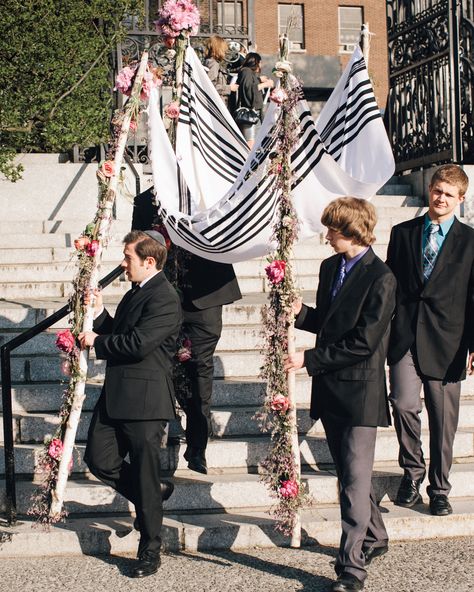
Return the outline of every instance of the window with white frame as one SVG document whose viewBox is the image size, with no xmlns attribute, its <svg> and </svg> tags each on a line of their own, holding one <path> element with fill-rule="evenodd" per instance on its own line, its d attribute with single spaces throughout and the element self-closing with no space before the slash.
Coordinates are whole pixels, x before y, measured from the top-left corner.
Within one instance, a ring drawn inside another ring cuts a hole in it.
<svg viewBox="0 0 474 592">
<path fill-rule="evenodd" d="M 290 49 L 304 49 L 304 12 L 302 4 L 278 4 L 279 35 L 287 34 L 290 42 Z"/>
<path fill-rule="evenodd" d="M 243 7 L 241 1 L 218 1 L 217 6 L 217 19 L 218 25 L 224 29 L 232 31 L 242 26 Z"/>
<path fill-rule="evenodd" d="M 340 51 L 343 53 L 352 53 L 355 47 L 359 42 L 360 38 L 361 28 L 363 21 L 363 11 L 362 7 L 350 6 L 339 6 L 339 39 Z"/>
</svg>

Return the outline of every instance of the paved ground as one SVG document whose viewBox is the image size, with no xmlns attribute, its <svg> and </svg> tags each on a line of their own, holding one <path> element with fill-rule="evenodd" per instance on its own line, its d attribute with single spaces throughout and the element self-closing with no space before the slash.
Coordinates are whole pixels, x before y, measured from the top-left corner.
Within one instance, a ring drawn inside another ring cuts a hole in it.
<svg viewBox="0 0 474 592">
<path fill-rule="evenodd" d="M 332 563 L 335 553 L 334 548 L 308 547 L 301 550 L 276 548 L 270 549 L 250 549 L 239 552 L 216 552 L 193 554 L 188 553 L 164 555 L 158 574 L 139 580 L 126 577 L 134 559 L 126 557 L 74 557 L 26 559 L 2 559 L 0 571 L 0 592 L 139 592 L 143 591 L 190 592 L 318 592 L 326 590 L 333 577 Z M 474 587 L 474 537 L 424 542 L 398 543 L 391 545 L 389 554 L 373 561 L 369 568 L 369 576 L 365 588 L 366 592 L 471 592 Z"/>
</svg>

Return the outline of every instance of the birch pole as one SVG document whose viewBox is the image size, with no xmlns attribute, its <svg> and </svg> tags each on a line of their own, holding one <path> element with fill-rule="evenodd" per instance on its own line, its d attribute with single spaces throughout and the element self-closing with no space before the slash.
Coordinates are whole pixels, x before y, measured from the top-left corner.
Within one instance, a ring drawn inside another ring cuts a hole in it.
<svg viewBox="0 0 474 592">
<path fill-rule="evenodd" d="M 369 29 L 369 23 L 363 23 L 361 30 L 361 36 L 360 41 L 361 47 L 366 64 L 367 68 L 369 63 L 370 43 L 370 37 L 372 34 Z"/>
<path fill-rule="evenodd" d="M 89 352 L 89 348 L 79 353 L 79 364 L 80 374 L 79 379 L 70 378 L 75 381 L 73 399 L 63 440 L 63 447 L 55 487 L 51 493 L 50 519 L 54 519 L 60 517 L 64 499 L 64 495 L 79 421 L 85 396 L 85 385 L 87 376 Z M 91 295 L 98 284 L 100 264 L 104 242 L 108 238 L 112 216 L 112 209 L 115 201 L 121 168 L 132 116 L 131 109 L 126 109 L 123 120 L 114 158 L 114 173 L 110 178 L 109 185 L 104 197 L 99 203 L 100 215 L 100 222 L 98 232 L 99 246 L 93 258 L 92 269 L 89 283 Z M 148 64 L 148 52 L 144 51 L 137 72 L 129 101 L 138 100 L 144 74 Z M 94 299 L 89 304 L 85 305 L 83 322 L 81 332 L 92 330 L 94 315 Z"/>
<path fill-rule="evenodd" d="M 287 372 L 287 385 L 289 404 L 290 404 L 289 411 L 291 430 L 292 449 L 294 457 L 296 477 L 299 483 L 301 479 L 301 467 L 297 419 L 296 396 L 296 372 Z M 301 516 L 300 511 L 296 511 L 295 520 L 291 535 L 290 546 L 293 548 L 301 548 Z M 294 354 L 296 350 L 295 343 L 294 314 L 290 318 L 290 323 L 287 336 L 288 340 L 288 355 Z"/>
</svg>

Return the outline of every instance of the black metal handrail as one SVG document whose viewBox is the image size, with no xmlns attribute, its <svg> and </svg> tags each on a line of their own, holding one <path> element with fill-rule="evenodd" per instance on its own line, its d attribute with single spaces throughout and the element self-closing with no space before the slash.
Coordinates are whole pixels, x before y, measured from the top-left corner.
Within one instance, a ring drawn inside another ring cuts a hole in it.
<svg viewBox="0 0 474 592">
<path fill-rule="evenodd" d="M 9 526 L 15 525 L 17 519 L 14 450 L 11 367 L 11 351 L 22 345 L 66 316 L 70 311 L 68 303 L 60 309 L 31 328 L 26 330 L 0 347 L 1 360 L 2 394 L 4 437 L 6 508 L 6 519 Z M 121 275 L 123 271 L 122 267 L 118 266 L 98 282 L 99 288 L 104 288 Z"/>
</svg>

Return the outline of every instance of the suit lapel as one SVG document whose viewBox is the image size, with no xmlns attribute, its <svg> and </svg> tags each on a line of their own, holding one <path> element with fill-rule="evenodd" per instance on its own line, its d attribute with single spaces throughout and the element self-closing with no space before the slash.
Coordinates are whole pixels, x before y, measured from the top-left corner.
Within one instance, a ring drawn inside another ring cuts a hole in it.
<svg viewBox="0 0 474 592">
<path fill-rule="evenodd" d="M 417 277 L 422 284 L 424 283 L 423 268 L 422 240 L 422 234 L 424 223 L 424 216 L 420 216 L 420 223 L 416 225 L 412 232 L 409 233 L 410 246 L 410 250 L 413 258 L 413 267 L 416 271 Z"/>
<path fill-rule="evenodd" d="M 430 277 L 426 283 L 428 285 L 435 280 L 442 270 L 444 269 L 451 259 L 452 253 L 457 241 L 460 228 L 460 224 L 457 219 L 455 219 L 452 226 L 445 239 L 438 255 L 432 272 Z"/>
</svg>

